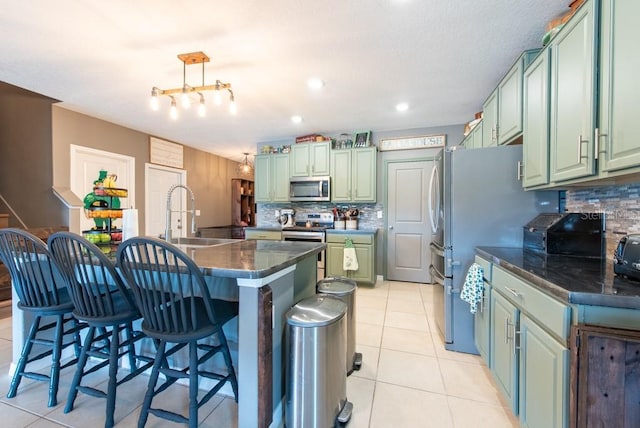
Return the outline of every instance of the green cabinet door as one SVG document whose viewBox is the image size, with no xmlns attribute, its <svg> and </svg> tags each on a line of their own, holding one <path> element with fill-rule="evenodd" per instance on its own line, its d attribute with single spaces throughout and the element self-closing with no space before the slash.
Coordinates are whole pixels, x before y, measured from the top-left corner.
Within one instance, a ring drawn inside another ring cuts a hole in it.
<svg viewBox="0 0 640 428">
<path fill-rule="evenodd" d="M 471 133 L 472 143 L 472 147 L 475 148 L 482 148 L 483 146 L 483 121 L 481 120 L 474 128 Z"/>
<path fill-rule="evenodd" d="M 290 177 L 305 177 L 310 175 L 309 160 L 310 144 L 305 143 L 301 144 L 294 144 L 291 146 L 290 157 Z"/>
<path fill-rule="evenodd" d="M 351 198 L 353 202 L 376 202 L 376 172 L 377 168 L 376 161 L 377 147 L 370 147 L 364 148 L 353 149 L 352 156 L 352 162 L 351 183 L 352 191 Z"/>
<path fill-rule="evenodd" d="M 347 277 L 348 277 L 358 282 L 362 283 L 375 284 L 375 276 L 373 270 L 374 263 L 373 262 L 374 254 L 372 245 L 354 245 L 355 250 L 358 263 L 358 270 L 354 271 L 347 271 Z"/>
<path fill-rule="evenodd" d="M 331 200 L 334 202 L 351 202 L 351 171 L 352 149 L 343 149 L 339 150 L 331 150 L 331 179 Z"/>
<path fill-rule="evenodd" d="M 640 36 L 638 21 L 640 14 L 640 1 L 623 1 L 603 0 L 601 19 L 600 95 L 599 141 L 596 145 L 599 149 L 600 171 L 606 172 L 640 166 L 640 143 L 637 131 L 637 123 L 640 116 L 640 80 L 637 76 L 637 72 L 640 67 L 640 57 L 637 53 Z"/>
<path fill-rule="evenodd" d="M 498 89 L 496 88 L 488 98 L 483 105 L 483 126 L 482 135 L 483 147 L 497 146 L 498 137 Z"/>
<path fill-rule="evenodd" d="M 517 325 L 519 313 L 516 307 L 503 297 L 493 288 L 491 295 L 491 305 L 490 314 L 491 322 L 490 357 L 491 365 L 496 384 L 509 404 L 514 414 L 518 414 L 518 362 L 516 354 L 515 335 L 515 330 Z"/>
<path fill-rule="evenodd" d="M 273 166 L 272 172 L 273 190 L 273 202 L 288 202 L 289 200 L 289 156 L 288 154 L 278 154 L 274 155 L 272 164 Z"/>
<path fill-rule="evenodd" d="M 522 61 L 520 58 L 509 71 L 498 86 L 498 118 L 497 123 L 499 124 L 498 143 L 500 145 L 505 144 L 522 132 L 522 76 L 523 68 Z"/>
<path fill-rule="evenodd" d="M 266 155 L 257 155 L 255 159 L 255 170 L 254 174 L 255 180 L 255 202 L 289 202 L 289 154 L 268 154 Z"/>
<path fill-rule="evenodd" d="M 490 356 L 490 333 L 491 329 L 490 308 L 491 285 L 485 281 L 483 295 L 482 299 L 478 305 L 476 311 L 474 318 L 474 333 L 475 343 L 480 355 L 486 363 L 488 367 L 491 367 Z"/>
<path fill-rule="evenodd" d="M 550 180 L 556 182 L 593 175 L 595 171 L 594 146 L 593 136 L 595 127 L 595 112 L 594 97 L 595 91 L 596 27 L 596 15 L 599 2 L 593 1 L 584 4 L 566 24 L 562 30 L 550 43 L 551 57 L 550 139 L 551 165 Z"/>
<path fill-rule="evenodd" d="M 271 155 L 257 155 L 255 158 L 254 172 L 255 194 L 255 202 L 271 202 Z"/>
<path fill-rule="evenodd" d="M 345 272 L 343 269 L 343 256 L 344 244 L 334 243 L 328 243 L 326 249 L 326 256 L 325 269 L 327 277 L 338 276 L 346 276 Z"/>
<path fill-rule="evenodd" d="M 520 318 L 520 345 L 519 414 L 521 426 L 531 428 L 563 428 L 568 426 L 568 378 L 569 350 L 558 342 L 533 321 L 523 314 Z"/>
<path fill-rule="evenodd" d="M 310 165 L 310 175 L 315 176 L 330 176 L 330 141 L 324 142 L 310 143 L 309 163 Z"/>
<path fill-rule="evenodd" d="M 549 49 L 541 53 L 525 72 L 523 85 L 524 101 L 523 124 L 523 187 L 529 187 L 548 184 L 549 180 Z"/>
<path fill-rule="evenodd" d="M 294 144 L 291 148 L 290 159 L 290 177 L 296 177 L 319 176 L 330 176 L 330 142 L 326 142 Z"/>
</svg>

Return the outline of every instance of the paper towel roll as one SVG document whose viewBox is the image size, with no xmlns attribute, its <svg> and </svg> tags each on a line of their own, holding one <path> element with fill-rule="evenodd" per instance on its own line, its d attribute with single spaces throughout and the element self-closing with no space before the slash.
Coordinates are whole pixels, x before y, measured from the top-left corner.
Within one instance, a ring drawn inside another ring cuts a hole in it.
<svg viewBox="0 0 640 428">
<path fill-rule="evenodd" d="M 138 209 L 124 209 L 123 212 L 123 225 L 122 229 L 123 235 L 123 241 L 133 237 L 138 236 Z"/>
</svg>

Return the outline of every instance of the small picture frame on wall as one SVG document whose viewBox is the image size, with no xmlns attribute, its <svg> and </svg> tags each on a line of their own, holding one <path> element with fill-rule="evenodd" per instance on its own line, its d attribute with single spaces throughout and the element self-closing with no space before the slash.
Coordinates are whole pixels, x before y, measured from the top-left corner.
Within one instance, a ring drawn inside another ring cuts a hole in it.
<svg viewBox="0 0 640 428">
<path fill-rule="evenodd" d="M 369 147 L 371 144 L 371 131 L 363 131 L 355 133 L 354 138 L 354 143 L 353 147 L 356 148 Z"/>
</svg>

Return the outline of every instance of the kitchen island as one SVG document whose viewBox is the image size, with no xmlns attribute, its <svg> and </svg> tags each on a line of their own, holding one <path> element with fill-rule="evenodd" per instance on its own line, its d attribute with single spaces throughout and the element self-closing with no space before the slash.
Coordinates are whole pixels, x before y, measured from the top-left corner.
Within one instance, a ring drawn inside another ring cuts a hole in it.
<svg viewBox="0 0 640 428">
<path fill-rule="evenodd" d="M 201 267 L 213 297 L 239 300 L 238 335 L 238 361 L 236 367 L 239 385 L 238 427 L 283 426 L 284 400 L 285 393 L 284 384 L 286 355 L 285 340 L 286 312 L 296 302 L 315 293 L 317 254 L 325 248 L 325 244 L 306 242 L 220 240 L 216 241 L 189 239 L 177 245 Z M 14 363 L 17 362 L 25 335 L 25 326 L 30 324 L 24 317 L 23 311 L 16 308 L 17 298 L 14 298 L 13 318 L 14 346 Z"/>
</svg>

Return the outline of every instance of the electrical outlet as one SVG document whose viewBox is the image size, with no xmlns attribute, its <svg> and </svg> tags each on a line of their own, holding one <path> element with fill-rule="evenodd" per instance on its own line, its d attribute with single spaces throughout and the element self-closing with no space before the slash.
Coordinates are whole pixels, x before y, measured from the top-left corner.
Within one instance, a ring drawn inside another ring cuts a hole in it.
<svg viewBox="0 0 640 428">
<path fill-rule="evenodd" d="M 200 216 L 201 214 L 200 210 L 195 210 L 195 216 Z"/>
<path fill-rule="evenodd" d="M 377 213 L 377 217 L 378 219 L 382 219 L 383 218 L 383 214 L 382 210 L 378 210 Z"/>
</svg>

